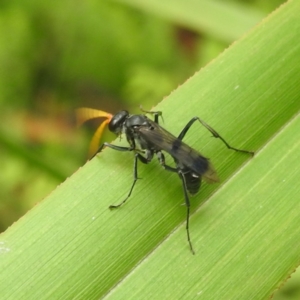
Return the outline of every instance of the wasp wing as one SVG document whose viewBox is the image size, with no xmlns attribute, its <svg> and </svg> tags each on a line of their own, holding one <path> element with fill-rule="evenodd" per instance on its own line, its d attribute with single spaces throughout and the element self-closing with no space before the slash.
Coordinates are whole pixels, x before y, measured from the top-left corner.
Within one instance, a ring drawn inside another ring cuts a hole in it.
<svg viewBox="0 0 300 300">
<path fill-rule="evenodd" d="M 219 181 L 217 174 L 214 168 L 208 159 L 176 137 L 153 121 L 148 119 L 150 126 L 140 126 L 139 131 L 140 135 L 151 144 L 153 145 L 156 150 L 161 150 L 165 151 L 171 155 L 179 166 L 186 167 L 194 172 L 198 175 L 203 177 L 207 182 L 211 183 Z"/>
</svg>

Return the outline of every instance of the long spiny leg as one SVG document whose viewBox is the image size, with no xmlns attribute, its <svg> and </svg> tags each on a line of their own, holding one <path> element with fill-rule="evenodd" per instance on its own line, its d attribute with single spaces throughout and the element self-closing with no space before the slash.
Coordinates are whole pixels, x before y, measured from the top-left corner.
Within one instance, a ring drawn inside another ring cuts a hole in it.
<svg viewBox="0 0 300 300">
<path fill-rule="evenodd" d="M 120 203 L 116 205 L 110 205 L 109 208 L 111 209 L 115 209 L 123 205 L 128 199 L 130 197 L 136 183 L 139 178 L 138 177 L 138 172 L 137 168 L 138 164 L 138 159 L 142 162 L 146 164 L 147 163 L 148 163 L 147 159 L 140 154 L 139 153 L 135 153 L 134 162 L 134 180 L 131 187 L 129 192 L 126 198 Z"/>
<path fill-rule="evenodd" d="M 156 154 L 160 164 L 165 170 L 173 172 L 178 173 L 178 169 L 167 165 L 165 163 L 165 159 L 164 155 L 161 151 L 157 151 Z"/>
<path fill-rule="evenodd" d="M 108 147 L 115 150 L 123 152 L 129 151 L 133 151 L 135 149 L 131 147 L 126 147 L 118 146 L 111 144 L 105 142 L 105 143 L 102 144 L 95 153 L 89 160 L 90 160 L 95 157 L 98 153 L 102 151 L 104 147 Z"/>
<path fill-rule="evenodd" d="M 162 111 L 151 111 L 145 110 L 141 107 L 143 106 L 140 106 L 140 110 L 145 113 L 148 114 L 154 115 L 154 122 L 158 124 L 159 124 L 159 117 L 161 117 L 163 121 L 163 118 Z"/>
<path fill-rule="evenodd" d="M 135 154 L 134 163 L 134 180 L 131 187 L 129 192 L 127 196 L 122 202 L 117 205 L 110 205 L 109 208 L 112 209 L 117 208 L 124 204 L 131 195 L 132 192 L 137 180 L 139 179 L 138 177 L 137 166 L 138 158 L 142 163 L 146 164 L 149 162 L 146 158 L 139 153 L 136 152 Z M 102 150 L 105 146 L 115 150 L 123 152 L 136 150 L 132 147 L 126 147 L 118 146 L 111 144 L 105 142 L 100 146 L 98 150 L 93 156 L 91 159 L 98 153 L 102 151 Z"/>
<path fill-rule="evenodd" d="M 225 144 L 227 148 L 238 152 L 248 153 L 249 154 L 254 155 L 254 152 L 246 150 L 235 148 L 229 145 L 224 138 L 219 135 L 216 131 L 201 119 L 198 117 L 193 117 L 187 124 L 181 132 L 178 137 L 179 140 L 182 140 L 186 134 L 187 132 L 196 120 L 197 120 L 208 130 L 213 134 L 213 137 L 218 138 Z"/>
<path fill-rule="evenodd" d="M 193 248 L 190 236 L 189 228 L 190 210 L 190 202 L 187 190 L 186 181 L 184 175 L 180 169 L 178 172 L 180 179 L 181 177 L 182 182 L 185 199 L 186 206 L 187 210 L 186 219 L 186 226 L 187 238 L 190 248 L 191 251 L 194 256 L 195 252 Z"/>
<path fill-rule="evenodd" d="M 186 181 L 183 173 L 180 169 L 176 168 L 174 168 L 165 164 L 165 159 L 163 153 L 160 151 L 159 150 L 156 154 L 160 163 L 165 170 L 178 173 L 179 176 L 182 182 L 185 200 L 186 208 L 187 208 L 186 223 L 187 238 L 192 254 L 195 254 L 192 244 L 190 236 L 189 228 L 190 208 L 190 203 L 188 194 L 187 189 Z"/>
</svg>

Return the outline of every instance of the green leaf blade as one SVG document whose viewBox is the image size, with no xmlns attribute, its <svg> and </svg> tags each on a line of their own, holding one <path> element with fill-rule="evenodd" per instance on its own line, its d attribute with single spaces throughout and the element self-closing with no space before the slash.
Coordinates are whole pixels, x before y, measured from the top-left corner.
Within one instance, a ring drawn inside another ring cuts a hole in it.
<svg viewBox="0 0 300 300">
<path fill-rule="evenodd" d="M 152 13 L 172 22 L 199 32 L 203 32 L 220 40 L 228 42 L 234 41 L 243 35 L 247 31 L 259 22 L 263 18 L 263 14 L 249 6 L 236 3 L 223 3 L 222 1 L 206 0 L 190 0 L 186 1 L 176 0 L 168 1 L 148 0 L 144 1 L 130 0 L 118 0 L 116 1 L 142 10 L 148 13 Z"/>
</svg>

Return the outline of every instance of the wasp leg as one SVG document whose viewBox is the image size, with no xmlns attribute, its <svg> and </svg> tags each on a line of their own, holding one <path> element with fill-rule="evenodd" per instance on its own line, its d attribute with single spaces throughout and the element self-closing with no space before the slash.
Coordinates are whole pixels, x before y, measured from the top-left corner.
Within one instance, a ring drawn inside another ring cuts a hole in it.
<svg viewBox="0 0 300 300">
<path fill-rule="evenodd" d="M 117 208 L 124 204 L 131 195 L 132 192 L 137 180 L 140 178 L 138 178 L 137 165 L 137 160 L 139 159 L 142 163 L 146 164 L 149 162 L 150 156 L 152 154 L 148 154 L 148 159 L 143 156 L 139 153 L 136 152 L 135 154 L 134 165 L 134 180 L 131 187 L 129 192 L 127 196 L 122 202 L 117 205 L 110 205 L 109 208 L 112 209 Z M 97 153 L 101 152 L 104 147 L 108 147 L 115 150 L 123 152 L 129 151 L 133 151 L 136 150 L 132 147 L 126 147 L 118 146 L 108 143 L 105 142 L 100 146 L 98 150 L 91 158 L 92 159 Z"/>
<path fill-rule="evenodd" d="M 162 111 L 151 111 L 145 110 L 141 107 L 143 106 L 140 106 L 140 110 L 145 113 L 148 114 L 154 115 L 154 122 L 158 124 L 159 124 L 159 117 L 161 117 L 163 121 L 163 118 Z"/>
<path fill-rule="evenodd" d="M 122 202 L 117 205 L 111 205 L 110 204 L 109 209 L 114 209 L 119 207 L 123 205 L 131 195 L 132 192 L 136 183 L 139 178 L 138 177 L 137 164 L 138 166 L 138 159 L 143 163 L 147 164 L 149 162 L 145 157 L 138 153 L 135 153 L 134 164 L 134 180 L 131 187 L 129 192 L 127 196 Z M 119 150 L 122 151 L 127 151 L 125 150 Z M 113 149 L 115 149 L 114 147 Z"/>
<path fill-rule="evenodd" d="M 95 157 L 98 153 L 102 151 L 104 147 L 108 147 L 115 150 L 124 152 L 128 151 L 132 151 L 135 149 L 131 147 L 127 147 L 117 146 L 106 142 L 102 144 L 95 153 L 89 160 L 90 160 Z"/>
<path fill-rule="evenodd" d="M 225 144 L 227 148 L 238 152 L 242 152 L 254 155 L 254 152 L 246 150 L 235 148 L 229 145 L 224 138 L 219 135 L 215 130 L 202 120 L 198 117 L 193 117 L 187 124 L 181 132 L 178 137 L 179 140 L 182 140 L 187 132 L 195 121 L 197 120 L 208 130 L 213 134 L 213 137 L 218 138 Z"/>
<path fill-rule="evenodd" d="M 187 210 L 186 219 L 186 226 L 187 238 L 190 248 L 191 251 L 194 256 L 195 254 L 192 244 L 190 236 L 189 228 L 190 210 L 190 202 L 187 190 L 186 181 L 184 175 L 181 170 L 178 170 L 178 174 L 182 181 L 184 194 L 185 198 L 185 202 Z"/>
<path fill-rule="evenodd" d="M 165 164 L 165 159 L 164 154 L 160 151 L 159 150 L 156 154 L 160 163 L 165 170 L 172 172 L 176 172 L 179 176 L 182 182 L 183 189 L 184 193 L 186 207 L 187 211 L 186 216 L 186 226 L 187 238 L 189 245 L 191 251 L 194 256 L 195 252 L 193 248 L 190 236 L 189 228 L 190 210 L 190 202 L 187 190 L 187 187 L 185 178 L 184 174 L 181 169 L 175 168 L 174 168 Z"/>
</svg>

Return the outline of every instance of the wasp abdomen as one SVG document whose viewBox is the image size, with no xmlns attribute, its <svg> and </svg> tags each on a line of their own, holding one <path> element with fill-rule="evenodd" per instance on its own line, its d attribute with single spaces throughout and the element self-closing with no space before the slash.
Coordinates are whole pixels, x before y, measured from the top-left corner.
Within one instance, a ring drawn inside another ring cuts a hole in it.
<svg viewBox="0 0 300 300">
<path fill-rule="evenodd" d="M 183 173 L 185 180 L 186 186 L 189 193 L 193 195 L 197 193 L 199 191 L 201 184 L 201 176 L 196 175 L 192 172 L 190 171 Z"/>
</svg>

